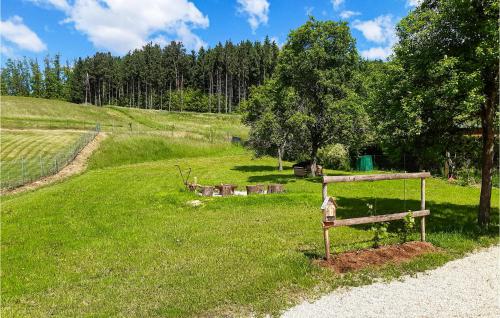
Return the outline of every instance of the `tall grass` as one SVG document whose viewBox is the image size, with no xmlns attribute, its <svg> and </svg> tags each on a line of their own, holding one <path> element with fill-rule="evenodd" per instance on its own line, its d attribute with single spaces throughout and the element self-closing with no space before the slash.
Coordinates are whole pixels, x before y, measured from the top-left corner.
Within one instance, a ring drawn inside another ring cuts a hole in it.
<svg viewBox="0 0 500 318">
<path fill-rule="evenodd" d="M 209 143 L 194 139 L 184 138 L 171 138 L 167 135 L 139 135 L 122 133 L 112 135 L 102 142 L 99 150 L 91 159 L 89 163 L 89 168 L 94 169 L 146 162 L 177 158 L 208 157 L 212 157 L 216 156 L 224 160 L 224 156 L 244 153 L 246 151 L 242 147 L 233 145 L 228 142 Z"/>
</svg>

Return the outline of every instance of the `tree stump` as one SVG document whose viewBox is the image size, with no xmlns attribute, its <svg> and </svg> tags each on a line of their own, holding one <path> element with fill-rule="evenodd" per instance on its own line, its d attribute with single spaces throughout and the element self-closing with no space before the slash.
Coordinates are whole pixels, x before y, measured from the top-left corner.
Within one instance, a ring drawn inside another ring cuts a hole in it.
<svg viewBox="0 0 500 318">
<path fill-rule="evenodd" d="M 227 196 L 232 195 L 234 194 L 234 190 L 238 187 L 236 185 L 228 184 L 223 184 L 216 186 L 221 196 Z"/>
<path fill-rule="evenodd" d="M 202 196 L 213 196 L 214 188 L 215 187 L 209 186 L 200 186 L 200 192 Z"/>
<path fill-rule="evenodd" d="M 274 193 L 280 193 L 284 192 L 284 185 L 282 184 L 269 184 L 267 193 L 269 194 Z"/>
<path fill-rule="evenodd" d="M 264 185 L 259 184 L 259 185 L 246 185 L 247 195 L 254 194 L 263 194 L 264 192 Z"/>
</svg>

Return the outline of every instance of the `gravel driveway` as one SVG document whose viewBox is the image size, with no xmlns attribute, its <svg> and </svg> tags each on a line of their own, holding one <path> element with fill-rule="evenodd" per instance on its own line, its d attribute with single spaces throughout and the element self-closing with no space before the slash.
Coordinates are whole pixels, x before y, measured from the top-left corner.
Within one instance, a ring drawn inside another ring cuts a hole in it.
<svg viewBox="0 0 500 318">
<path fill-rule="evenodd" d="M 404 277 L 402 281 L 395 281 L 388 283 L 377 283 L 370 285 L 335 291 L 312 303 L 305 302 L 284 312 L 283 317 L 357 317 L 433 317 L 500 317 L 500 253 L 500 246 L 494 246 L 458 260 L 452 261 L 437 269 L 418 274 L 414 277 Z"/>
</svg>

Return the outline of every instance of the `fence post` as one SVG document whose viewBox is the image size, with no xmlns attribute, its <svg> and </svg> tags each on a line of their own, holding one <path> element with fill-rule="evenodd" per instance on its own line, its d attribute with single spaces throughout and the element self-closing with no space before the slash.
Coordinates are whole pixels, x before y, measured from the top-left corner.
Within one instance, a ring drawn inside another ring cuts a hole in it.
<svg viewBox="0 0 500 318">
<path fill-rule="evenodd" d="M 56 174 L 59 170 L 58 167 L 58 163 L 57 158 L 56 156 L 54 160 L 55 162 L 55 172 Z"/>
<path fill-rule="evenodd" d="M 330 259 L 330 246 L 329 229 L 323 225 L 324 238 L 325 250 L 325 258 L 328 262 Z M 322 193 L 323 203 L 327 197 L 327 183 L 323 183 L 322 186 Z"/>
<path fill-rule="evenodd" d="M 43 164 L 42 157 L 43 156 L 39 155 L 40 171 L 40 177 L 43 177 L 44 173 L 43 175 Z"/>
<path fill-rule="evenodd" d="M 425 210 L 425 178 L 421 178 L 421 210 Z M 421 218 L 421 224 L 420 228 L 421 234 L 421 241 L 426 241 L 425 228 L 425 216 L 424 216 L 422 217 Z"/>
<path fill-rule="evenodd" d="M 24 162 L 24 158 L 21 158 L 21 168 L 22 180 L 23 185 L 25 181 L 25 171 Z"/>
</svg>

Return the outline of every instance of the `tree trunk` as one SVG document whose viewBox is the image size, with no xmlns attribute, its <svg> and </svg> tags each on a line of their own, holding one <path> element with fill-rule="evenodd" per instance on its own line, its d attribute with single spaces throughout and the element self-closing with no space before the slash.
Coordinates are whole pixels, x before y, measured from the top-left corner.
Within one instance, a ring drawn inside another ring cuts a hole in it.
<svg viewBox="0 0 500 318">
<path fill-rule="evenodd" d="M 317 162 L 317 155 L 318 147 L 314 142 L 312 146 L 311 159 L 311 173 L 312 177 L 314 177 L 316 176 Z"/>
<path fill-rule="evenodd" d="M 184 102 L 183 97 L 183 74 L 181 74 L 180 92 L 181 98 L 181 103 L 180 110 L 182 113 L 183 109 L 183 100 Z"/>
<path fill-rule="evenodd" d="M 218 113 L 220 113 L 221 107 L 221 82 L 220 73 L 218 70 L 217 75 L 217 99 L 218 107 L 217 105 Z"/>
<path fill-rule="evenodd" d="M 228 75 L 226 70 L 225 75 L 225 113 L 228 113 Z"/>
<path fill-rule="evenodd" d="M 284 152 L 284 146 L 279 146 L 278 149 L 278 169 L 279 171 L 283 171 L 283 165 L 282 160 Z"/>
<path fill-rule="evenodd" d="M 211 113 L 212 99 L 213 83 L 213 76 L 211 72 L 210 71 L 209 88 L 209 113 Z"/>
<path fill-rule="evenodd" d="M 483 143 L 482 150 L 482 174 L 480 200 L 478 215 L 478 224 L 483 227 L 487 225 L 490 221 L 491 195 L 492 189 L 492 177 L 494 161 L 494 136 L 495 132 L 494 121 L 495 112 L 498 100 L 498 89 L 496 86 L 498 75 L 494 77 L 493 81 L 488 81 L 486 85 L 488 92 L 488 96 L 481 110 L 482 138 Z"/>
</svg>

